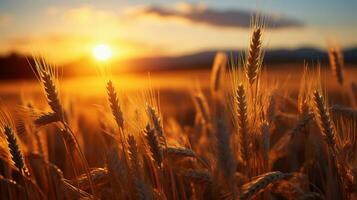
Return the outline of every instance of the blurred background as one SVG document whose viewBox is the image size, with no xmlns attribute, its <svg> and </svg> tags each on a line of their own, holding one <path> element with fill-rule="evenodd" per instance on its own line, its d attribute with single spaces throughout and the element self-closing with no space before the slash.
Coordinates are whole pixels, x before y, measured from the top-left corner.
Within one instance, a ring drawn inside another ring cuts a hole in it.
<svg viewBox="0 0 357 200">
<path fill-rule="evenodd" d="M 216 51 L 222 51 L 236 55 L 247 48 L 249 43 L 250 27 L 252 16 L 263 15 L 266 26 L 263 40 L 266 50 L 265 63 L 268 68 L 302 68 L 304 61 L 326 63 L 328 45 L 337 44 L 344 52 L 346 66 L 350 67 L 357 62 L 357 36 L 356 17 L 357 1 L 353 0 L 308 0 L 292 1 L 282 0 L 252 1 L 248 0 L 206 1 L 170 1 L 166 0 L 148 1 L 141 0 L 85 1 L 78 0 L 74 1 L 34 1 L 4 0 L 0 1 L 0 79 L 30 79 L 34 77 L 28 63 L 33 55 L 44 55 L 49 61 L 63 67 L 63 76 L 98 76 L 98 67 L 105 65 L 110 66 L 113 74 L 127 72 L 169 71 L 200 69 L 210 69 Z"/>
</svg>

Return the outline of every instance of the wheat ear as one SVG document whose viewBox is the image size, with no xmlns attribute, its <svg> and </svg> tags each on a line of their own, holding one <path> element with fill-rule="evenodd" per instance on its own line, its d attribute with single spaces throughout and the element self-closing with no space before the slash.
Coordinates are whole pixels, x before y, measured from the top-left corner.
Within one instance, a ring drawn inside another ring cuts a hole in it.
<svg viewBox="0 0 357 200">
<path fill-rule="evenodd" d="M 127 179 L 127 169 L 125 165 L 122 161 L 119 156 L 118 147 L 114 146 L 112 146 L 108 153 L 106 157 L 107 158 L 106 161 L 109 174 L 110 174 L 111 180 L 113 183 L 117 183 L 119 182 L 124 183 Z"/>
<path fill-rule="evenodd" d="M 236 97 L 237 110 L 238 120 L 238 126 L 239 130 L 238 130 L 240 146 L 240 152 L 242 160 L 247 161 L 249 157 L 249 137 L 247 127 L 248 123 L 247 110 L 247 105 L 246 96 L 243 84 L 240 84 L 238 87 Z"/>
<path fill-rule="evenodd" d="M 165 152 L 167 156 L 172 158 L 177 157 L 175 158 L 190 157 L 196 157 L 196 154 L 190 149 L 179 147 L 167 147 L 166 149 L 165 147 Z"/>
<path fill-rule="evenodd" d="M 329 51 L 329 57 L 330 65 L 340 85 L 343 85 L 344 80 L 343 69 L 343 64 L 341 51 L 340 53 L 339 50 L 335 48 L 330 48 Z"/>
<path fill-rule="evenodd" d="M 160 168 L 161 166 L 161 164 L 163 160 L 163 155 L 162 148 L 158 140 L 158 138 L 156 134 L 155 133 L 154 129 L 151 128 L 150 125 L 147 125 L 144 131 L 145 135 L 145 137 L 149 146 L 150 152 L 151 152 L 151 156 Z"/>
<path fill-rule="evenodd" d="M 128 153 L 131 163 L 133 174 L 135 176 L 139 176 L 140 168 L 138 153 L 138 149 L 136 141 L 133 135 L 129 135 L 127 141 L 128 139 Z"/>
<path fill-rule="evenodd" d="M 294 137 L 297 134 L 302 131 L 302 130 L 314 116 L 313 113 L 306 113 L 308 114 L 303 114 L 303 115 L 298 121 L 291 131 L 288 133 L 290 134 Z"/>
<path fill-rule="evenodd" d="M 59 114 L 53 113 L 49 112 L 51 113 L 46 113 L 41 115 L 36 119 L 35 119 L 34 123 L 38 126 L 43 126 L 53 123 L 60 121 L 60 119 L 58 115 Z"/>
<path fill-rule="evenodd" d="M 226 180 L 230 180 L 233 176 L 235 169 L 235 162 L 233 158 L 233 155 L 232 150 L 230 144 L 230 134 L 227 129 L 225 122 L 221 119 L 216 119 L 216 123 L 215 127 L 216 137 L 217 153 L 216 157 L 218 161 L 218 165 L 220 170 L 222 171 L 224 176 Z"/>
<path fill-rule="evenodd" d="M 208 184 L 212 183 L 212 179 L 211 175 L 208 171 L 204 170 L 201 170 L 189 169 L 188 170 L 184 170 L 181 174 L 182 174 L 182 176 L 191 181 L 198 184 Z"/>
<path fill-rule="evenodd" d="M 210 114 L 207 101 L 204 95 L 200 92 L 196 94 L 195 94 L 193 98 L 194 98 L 195 105 L 197 110 L 200 114 L 204 122 L 204 123 L 208 123 L 210 120 Z"/>
<path fill-rule="evenodd" d="M 155 108 L 147 104 L 147 112 L 150 120 L 156 133 L 160 140 L 160 142 L 166 143 L 166 141 L 164 141 L 164 133 L 161 121 L 161 119 Z"/>
<path fill-rule="evenodd" d="M 4 133 L 6 136 L 6 138 L 8 143 L 8 147 L 11 155 L 12 162 L 13 161 L 17 169 L 22 173 L 28 176 L 29 176 L 29 174 L 25 164 L 23 155 L 21 151 L 15 135 L 11 127 L 5 125 L 4 129 Z"/>
<path fill-rule="evenodd" d="M 211 89 L 212 93 L 215 93 L 219 91 L 223 85 L 222 86 L 225 70 L 227 61 L 227 57 L 225 53 L 221 52 L 218 52 L 215 57 L 213 67 L 211 73 Z"/>
<path fill-rule="evenodd" d="M 123 113 L 122 113 L 115 88 L 112 82 L 113 81 L 108 81 L 107 84 L 107 88 L 108 98 L 110 105 L 111 110 L 115 120 L 118 126 L 122 129 L 124 129 L 124 122 Z"/>
<path fill-rule="evenodd" d="M 292 174 L 287 174 L 277 171 L 275 172 L 270 172 L 256 177 L 252 179 L 253 180 L 247 183 L 242 186 L 242 193 L 240 197 L 241 200 L 251 199 L 252 198 L 258 194 L 266 189 L 269 185 L 273 184 L 278 181 L 286 178 L 290 176 Z"/>
<path fill-rule="evenodd" d="M 261 44 L 262 28 L 260 27 L 254 27 L 251 39 L 247 57 L 245 69 L 248 80 L 251 85 L 253 84 L 257 77 L 260 69 L 261 61 L 261 55 L 262 51 L 261 48 Z"/>
<path fill-rule="evenodd" d="M 323 135 L 326 142 L 332 150 L 335 150 L 336 146 L 335 131 L 332 123 L 330 118 L 328 110 L 326 108 L 323 96 L 321 96 L 319 92 L 315 91 L 313 95 L 313 97 L 316 113 L 316 119 L 318 120 L 318 124 L 320 128 L 322 135 Z"/>
<path fill-rule="evenodd" d="M 354 108 L 347 107 L 340 105 L 332 105 L 334 106 L 330 107 L 330 111 L 334 114 L 338 114 L 348 118 L 356 120 L 357 118 L 357 110 L 353 109 Z"/>
</svg>

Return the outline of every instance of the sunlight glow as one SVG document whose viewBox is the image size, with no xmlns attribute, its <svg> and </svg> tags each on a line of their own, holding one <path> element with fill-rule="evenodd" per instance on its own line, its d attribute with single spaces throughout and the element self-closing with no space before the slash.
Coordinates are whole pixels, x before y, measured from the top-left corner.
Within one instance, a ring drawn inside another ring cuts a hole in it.
<svg viewBox="0 0 357 200">
<path fill-rule="evenodd" d="M 112 57 L 112 50 L 108 45 L 104 44 L 99 44 L 95 46 L 92 50 L 93 55 L 97 60 L 102 61 L 106 61 Z"/>
</svg>

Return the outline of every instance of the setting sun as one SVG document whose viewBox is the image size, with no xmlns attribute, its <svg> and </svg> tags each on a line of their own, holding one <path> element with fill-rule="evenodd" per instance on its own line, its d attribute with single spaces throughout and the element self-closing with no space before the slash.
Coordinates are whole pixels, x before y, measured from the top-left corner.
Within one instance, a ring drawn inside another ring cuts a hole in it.
<svg viewBox="0 0 357 200">
<path fill-rule="evenodd" d="M 93 55 L 97 60 L 101 61 L 105 61 L 111 58 L 112 56 L 112 50 L 108 45 L 104 44 L 99 44 L 95 46 L 92 51 Z"/>
</svg>

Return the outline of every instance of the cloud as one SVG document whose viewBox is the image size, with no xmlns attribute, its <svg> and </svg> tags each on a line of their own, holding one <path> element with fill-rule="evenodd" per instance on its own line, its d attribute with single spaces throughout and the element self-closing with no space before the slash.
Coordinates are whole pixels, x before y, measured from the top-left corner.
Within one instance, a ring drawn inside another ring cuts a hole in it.
<svg viewBox="0 0 357 200">
<path fill-rule="evenodd" d="M 251 23 L 251 17 L 257 15 L 254 12 L 245 10 L 230 9 L 226 10 L 220 10 L 216 9 L 208 8 L 204 5 L 196 5 L 185 3 L 181 3 L 176 5 L 175 9 L 163 7 L 152 5 L 154 6 L 147 6 L 136 10 L 135 15 L 140 16 L 154 16 L 158 17 L 162 19 L 179 19 L 187 21 L 193 23 L 203 24 L 211 26 L 219 27 L 240 28 L 249 28 Z M 286 17 L 276 15 L 268 14 L 260 14 L 265 17 L 265 22 L 272 28 L 299 27 L 303 25 L 302 23 L 296 20 Z"/>
<path fill-rule="evenodd" d="M 12 20 L 10 16 L 6 14 L 1 14 L 0 12 L 0 27 L 9 25 L 9 23 L 10 25 Z"/>
<path fill-rule="evenodd" d="M 46 16 L 53 17 L 59 15 L 63 10 L 59 7 L 54 6 L 51 6 L 47 7 L 44 11 Z"/>
<path fill-rule="evenodd" d="M 105 10 L 100 10 L 95 8 L 95 7 L 89 5 L 87 6 L 83 6 L 75 8 L 70 9 L 65 12 L 65 17 L 69 20 L 75 22 L 83 23 L 86 24 L 88 23 L 93 24 L 93 22 L 95 22 L 116 21 L 117 17 L 113 12 Z"/>
</svg>

